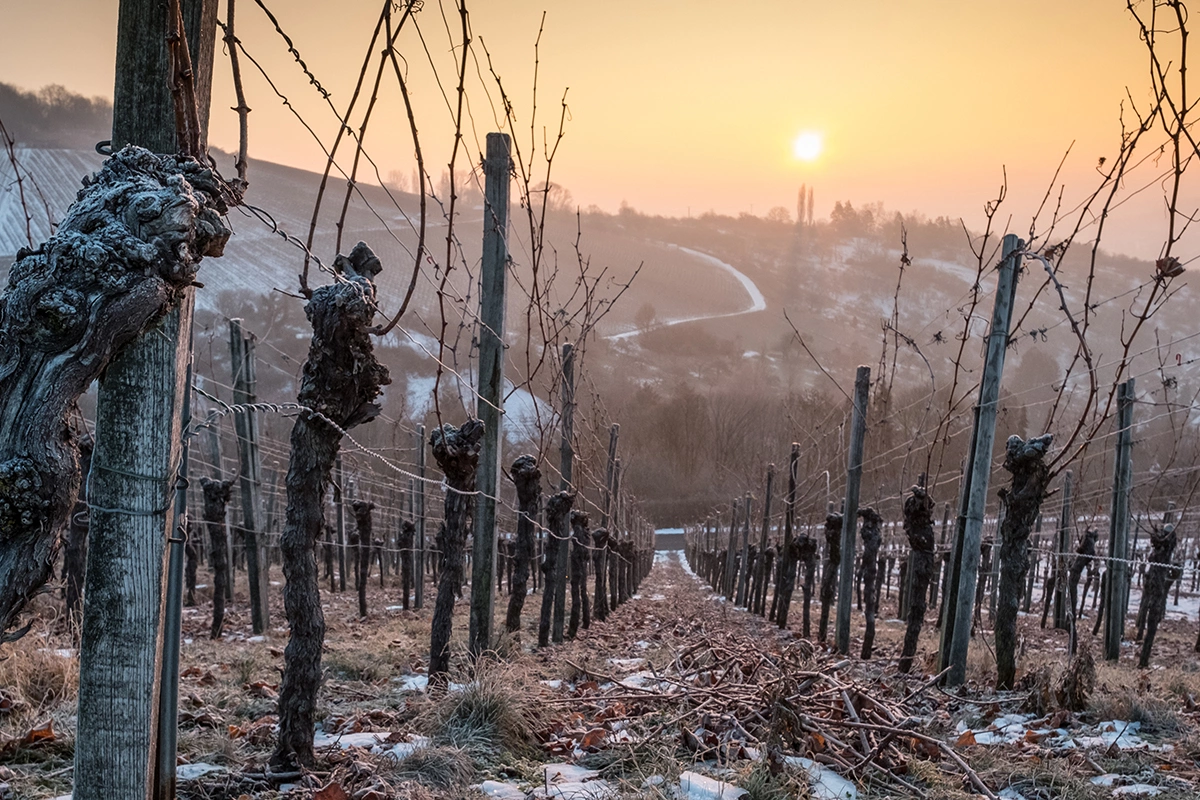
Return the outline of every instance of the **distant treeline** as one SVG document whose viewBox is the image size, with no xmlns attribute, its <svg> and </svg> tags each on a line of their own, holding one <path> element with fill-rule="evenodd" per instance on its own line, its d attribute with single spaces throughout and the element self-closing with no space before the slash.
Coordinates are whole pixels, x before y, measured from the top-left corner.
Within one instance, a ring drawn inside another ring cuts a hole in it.
<svg viewBox="0 0 1200 800">
<path fill-rule="evenodd" d="M 110 101 L 101 97 L 90 98 L 74 93 L 59 85 L 50 85 L 35 91 L 24 91 L 12 85 L 0 82 L 0 119 L 18 144 L 42 147 L 81 148 L 91 149 L 100 140 L 108 139 L 111 130 L 112 106 Z"/>
</svg>

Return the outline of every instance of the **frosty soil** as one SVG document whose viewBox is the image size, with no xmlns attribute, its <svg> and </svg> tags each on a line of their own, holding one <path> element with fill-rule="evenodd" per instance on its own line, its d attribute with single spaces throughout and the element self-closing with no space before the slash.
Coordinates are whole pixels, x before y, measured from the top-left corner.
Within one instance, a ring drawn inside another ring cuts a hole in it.
<svg viewBox="0 0 1200 800">
<path fill-rule="evenodd" d="M 300 797 L 329 784 L 360 790 L 377 780 L 413 797 L 576 797 L 769 797 L 870 798 L 910 794 L 901 781 L 932 787 L 931 797 L 981 795 L 948 752 L 967 762 L 994 795 L 1008 798 L 1128 796 L 1140 792 L 1165 797 L 1194 797 L 1196 781 L 1196 672 L 1186 687 L 1169 688 L 1188 676 L 1185 656 L 1177 666 L 1125 679 L 1144 688 L 1133 719 L 1104 716 L 1124 690 L 1116 672 L 1101 675 L 1108 696 L 1093 713 L 1022 713 L 1029 691 L 995 694 L 968 687 L 962 701 L 930 687 L 926 675 L 896 676 L 893 659 L 904 631 L 899 621 L 880 621 L 875 661 L 847 662 L 714 596 L 675 553 L 660 553 L 638 596 L 573 641 L 549 650 L 510 652 L 505 674 L 534 716 L 537 752 L 479 760 L 474 785 L 434 791 L 394 778 L 408 756 L 431 746 L 423 715 L 442 700 L 427 697 L 422 660 L 423 614 L 393 610 L 367 620 L 356 618 L 352 592 L 324 597 L 330 625 L 315 772 L 264 784 L 266 748 L 274 734 L 273 702 L 282 629 L 251 637 L 244 603 L 234 602 L 220 647 L 204 639 L 208 615 L 203 605 L 185 613 L 183 738 L 180 797 Z M 71 724 L 69 704 L 48 712 L 59 740 L 6 748 L 6 777 L 22 797 L 55 797 L 66 789 Z M 913 739 L 894 738 L 878 750 L 884 760 L 901 756 L 889 770 L 853 770 L 859 731 L 846 708 L 868 721 L 875 702 L 906 713 L 894 726 L 912 725 Z M 1037 661 L 1056 661 L 1057 632 L 1047 631 L 1042 642 L 1026 634 Z M 1150 696 L 1176 696 L 1169 721 L 1148 721 Z M 37 655 L 66 664 L 74 653 L 44 638 Z M 474 685 L 470 677 L 457 674 L 449 698 Z M 802 693 L 793 703 L 796 731 L 778 704 Z M 40 722 L 39 713 L 8 718 Z M 763 794 L 764 784 L 791 794 Z M 526 625 L 521 639 L 537 634 Z"/>
</svg>

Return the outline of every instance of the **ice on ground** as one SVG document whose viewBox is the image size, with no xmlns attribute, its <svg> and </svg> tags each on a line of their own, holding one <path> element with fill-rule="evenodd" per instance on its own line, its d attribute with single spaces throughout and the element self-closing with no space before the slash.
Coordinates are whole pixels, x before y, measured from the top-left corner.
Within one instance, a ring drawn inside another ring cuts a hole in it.
<svg viewBox="0 0 1200 800">
<path fill-rule="evenodd" d="M 426 736 L 408 736 L 408 741 L 400 742 L 391 742 L 385 741 L 395 735 L 390 732 L 367 732 L 343 734 L 328 734 L 318 731 L 314 738 L 314 747 L 319 748 L 336 746 L 341 749 L 356 747 L 367 748 L 372 754 L 392 757 L 397 760 L 403 759 L 417 750 L 428 746 L 430 742 Z"/>
<path fill-rule="evenodd" d="M 1106 749 L 1114 745 L 1121 750 L 1132 750 L 1136 749 L 1157 750 L 1162 749 L 1149 743 L 1138 735 L 1141 727 L 1141 722 L 1105 721 L 1096 725 L 1097 735 L 1084 735 L 1067 737 L 1076 747 Z M 1065 740 L 1063 746 L 1070 746 Z"/>
<path fill-rule="evenodd" d="M 1113 790 L 1112 795 L 1115 797 L 1132 797 L 1153 796 L 1161 793 L 1163 789 L 1147 784 L 1142 784 L 1138 783 L 1119 787 Z"/>
<path fill-rule="evenodd" d="M 514 783 L 487 780 L 478 786 L 479 790 L 486 796 L 490 798 L 497 798 L 497 800 L 526 800 L 527 794 Z"/>
<path fill-rule="evenodd" d="M 646 670 L 635 672 L 620 680 L 619 683 L 627 688 L 640 689 L 645 689 L 657 691 L 668 692 L 677 688 L 669 682 L 660 680 L 654 673 Z"/>
<path fill-rule="evenodd" d="M 742 797 L 748 796 L 748 792 L 730 783 L 713 779 L 695 772 L 685 771 L 680 776 L 680 784 L 679 789 L 681 797 L 685 800 L 735 800 Z"/>
<path fill-rule="evenodd" d="M 314 747 L 319 748 L 335 746 L 346 749 L 353 747 L 364 747 L 371 748 L 378 745 L 389 736 L 390 732 L 366 732 L 342 734 L 329 734 L 319 731 L 314 735 Z"/>
<path fill-rule="evenodd" d="M 540 684 L 556 690 L 562 688 L 564 682 L 560 679 L 544 679 L 539 681 Z"/>
<path fill-rule="evenodd" d="M 59 648 L 55 649 L 47 648 L 39 648 L 38 652 L 51 654 L 58 657 L 68 659 L 72 659 L 76 657 L 76 650 L 69 648 Z"/>
<path fill-rule="evenodd" d="M 543 765 L 543 784 L 533 790 L 532 796 L 536 798 L 560 798 L 564 800 L 606 800 L 617 797 L 617 790 L 606 781 L 599 778 L 599 772 L 570 764 L 559 763 Z"/>
<path fill-rule="evenodd" d="M 1010 787 L 1000 790 L 996 795 L 1003 800 L 1027 800 L 1025 796 L 1018 791 Z"/>
<path fill-rule="evenodd" d="M 855 785 L 832 770 L 808 758 L 793 756 L 785 756 L 785 762 L 793 766 L 801 767 L 808 773 L 811 796 L 816 800 L 858 800 L 857 789 Z"/>
<path fill-rule="evenodd" d="M 1051 728 L 1039 723 L 1044 723 L 1046 718 L 1038 718 L 1033 715 L 1009 714 L 997 718 L 985 728 L 969 729 L 963 722 L 958 725 L 958 733 L 962 735 L 970 731 L 974 738 L 974 744 L 987 746 L 1002 745 L 1030 739 L 1041 742 L 1052 748 L 1061 750 L 1080 749 L 1107 749 L 1115 745 L 1120 750 L 1136 750 L 1161 751 L 1173 749 L 1173 745 L 1156 745 L 1147 741 L 1139 735 L 1141 723 L 1115 720 L 1105 721 L 1073 732 L 1063 728 Z"/>
<path fill-rule="evenodd" d="M 191 781 L 213 773 L 219 773 L 228 771 L 226 767 L 200 762 L 202 763 L 181 764 L 176 767 L 176 777 L 178 781 Z"/>
<path fill-rule="evenodd" d="M 975 743 L 981 745 L 1000 745 L 1023 740 L 1029 727 L 1029 723 L 1036 718 L 1032 715 L 1020 714 L 1009 714 L 996 718 L 987 728 L 972 730 Z M 965 724 L 960 724 L 960 733 L 965 733 L 967 729 Z"/>
<path fill-rule="evenodd" d="M 427 675 L 419 674 L 413 674 L 392 678 L 392 682 L 399 684 L 398 690 L 402 692 L 423 692 L 427 690 L 429 679 Z M 451 682 L 448 686 L 449 692 L 457 692 L 461 691 L 465 688 L 465 684 L 455 683 Z"/>
</svg>

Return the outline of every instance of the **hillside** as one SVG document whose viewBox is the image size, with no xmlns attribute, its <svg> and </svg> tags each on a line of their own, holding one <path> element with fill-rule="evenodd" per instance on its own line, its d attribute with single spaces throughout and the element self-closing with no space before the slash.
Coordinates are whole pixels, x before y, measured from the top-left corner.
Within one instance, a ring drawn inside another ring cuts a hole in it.
<svg viewBox="0 0 1200 800">
<path fill-rule="evenodd" d="M 636 279 L 598 324 L 586 350 L 590 449 L 601 452 L 607 421 L 620 419 L 632 438 L 629 479 L 663 523 L 684 521 L 723 475 L 754 473 L 809 423 L 797 403 L 837 408 L 838 385 L 849 386 L 856 364 L 866 364 L 904 400 L 888 421 L 894 438 L 920 440 L 931 418 L 903 410 L 929 406 L 921 397 L 949 387 L 978 267 L 957 223 L 865 211 L 805 226 L 752 217 L 654 218 L 624 207 L 619 214 L 554 210 L 547 214 L 542 274 L 557 272 L 546 309 L 571 303 L 583 264 L 599 304 L 615 297 L 636 272 Z M 260 398 L 294 398 L 296 373 L 307 348 L 307 326 L 297 294 L 302 252 L 278 233 L 304 239 L 321 175 L 257 160 L 250 166 L 249 208 L 230 213 L 235 234 L 224 256 L 201 266 L 197 339 L 200 375 L 218 380 L 227 373 L 225 317 L 242 317 L 263 340 Z M 1037 261 L 1028 261 L 1019 282 L 1015 317 L 1020 324 L 1010 348 L 1003 401 L 1010 432 L 1038 432 L 1075 348 L 1075 338 Z M 439 268 L 448 259 L 445 219 L 432 219 L 427 236 L 429 251 L 407 316 L 383 344 L 383 358 L 393 373 L 385 413 L 416 422 L 430 415 L 441 320 Z M 386 265 L 378 281 L 383 311 L 394 310 L 409 282 L 416 245 L 416 196 L 365 184 L 349 199 L 342 250 L 366 240 Z M 1187 286 L 1142 331 L 1129 374 L 1139 375 L 1142 394 L 1190 398 L 1200 360 Z M 478 194 L 466 186 L 459 199 L 449 260 L 456 265 L 445 286 L 447 367 L 469 381 L 474 372 L 471 322 L 480 249 L 482 210 Z M 1122 328 L 1151 285 L 1152 264 L 1101 254 L 1097 260 L 1089 331 L 1101 385 L 1108 383 L 1121 353 Z M 18 158 L 35 180 L 30 226 L 35 242 L 43 239 L 99 156 L 80 150 L 22 148 Z M 538 319 L 526 317 L 532 231 L 524 209 L 514 202 L 510 249 L 514 260 L 508 312 L 510 374 L 524 375 L 540 357 Z M 523 389 L 509 398 L 511 441 L 545 438 L 553 421 L 551 386 L 542 381 L 537 403 Z M 26 241 L 24 219 L 8 163 L 0 165 L 0 271 Z M 988 259 L 980 286 L 957 392 L 970 392 L 982 354 L 978 337 L 988 328 L 994 283 Z M 326 263 L 332 262 L 345 183 L 330 180 L 312 251 Z M 1077 246 L 1059 271 L 1075 316 L 1082 307 L 1088 252 Z M 658 440 L 679 408 L 693 408 L 695 430 L 665 443 Z M 462 413 L 473 406 L 470 386 L 449 387 L 450 371 L 442 384 Z M 901 273 L 901 222 L 906 230 L 910 262 Z M 784 312 L 800 332 L 811 355 L 798 343 Z M 309 283 L 328 280 L 314 263 Z M 900 336 L 883 331 L 893 314 Z M 830 467 L 817 460 L 809 468 L 817 472 Z"/>
</svg>

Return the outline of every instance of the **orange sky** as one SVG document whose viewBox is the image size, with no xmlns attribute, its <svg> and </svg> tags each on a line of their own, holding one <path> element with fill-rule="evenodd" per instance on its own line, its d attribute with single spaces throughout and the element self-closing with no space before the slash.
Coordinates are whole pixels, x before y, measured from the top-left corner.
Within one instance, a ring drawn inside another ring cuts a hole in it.
<svg viewBox="0 0 1200 800">
<path fill-rule="evenodd" d="M 555 126 L 561 92 L 569 86 L 570 120 L 553 176 L 581 203 L 615 211 L 623 201 L 641 210 L 663 214 L 764 212 L 778 204 L 794 211 L 798 185 L 815 185 L 817 216 L 826 215 L 834 200 L 881 201 L 890 209 L 959 217 L 976 227 L 1007 166 L 1014 226 L 1021 231 L 1067 145 L 1076 142 L 1067 185 L 1083 191 L 1098 156 L 1115 154 L 1118 109 L 1128 85 L 1139 101 L 1145 96 L 1146 57 L 1121 0 L 1010 0 L 1000 3 L 941 0 L 826 2 L 755 0 L 735 4 L 705 0 L 610 0 L 604 3 L 477 0 L 471 7 L 472 31 L 486 43 L 517 109 L 527 151 L 533 43 L 543 9 L 547 14 L 540 55 L 539 122 Z M 8 4 L 0 79 L 29 89 L 56 82 L 86 94 L 111 95 L 117 0 L 43 0 Z M 373 0 L 275 0 L 270 6 L 339 107 L 347 99 L 380 4 Z M 244 65 L 251 115 L 252 156 L 318 168 L 322 152 L 248 65 Z M 239 36 L 326 140 L 336 128 L 332 113 L 319 103 L 257 6 L 239 2 Z M 431 172 L 440 173 L 448 155 L 451 118 L 414 31 L 402 38 Z M 385 76 L 385 92 L 367 144 L 382 169 L 411 172 L 411 149 L 398 93 Z M 1150 198 L 1107 241 L 1117 249 L 1151 256 L 1160 201 Z M 485 133 L 496 128 L 490 104 L 498 102 L 494 84 L 479 78 L 473 60 L 468 95 L 474 123 L 466 136 L 474 162 Z M 428 0 L 417 19 L 448 93 L 453 89 L 453 57 L 436 0 Z M 211 141 L 231 149 L 237 133 L 226 57 L 218 55 Z M 808 165 L 792 157 L 791 142 L 802 129 L 823 132 L 826 151 Z M 486 60 L 477 46 L 480 71 L 486 76 Z"/>
</svg>

